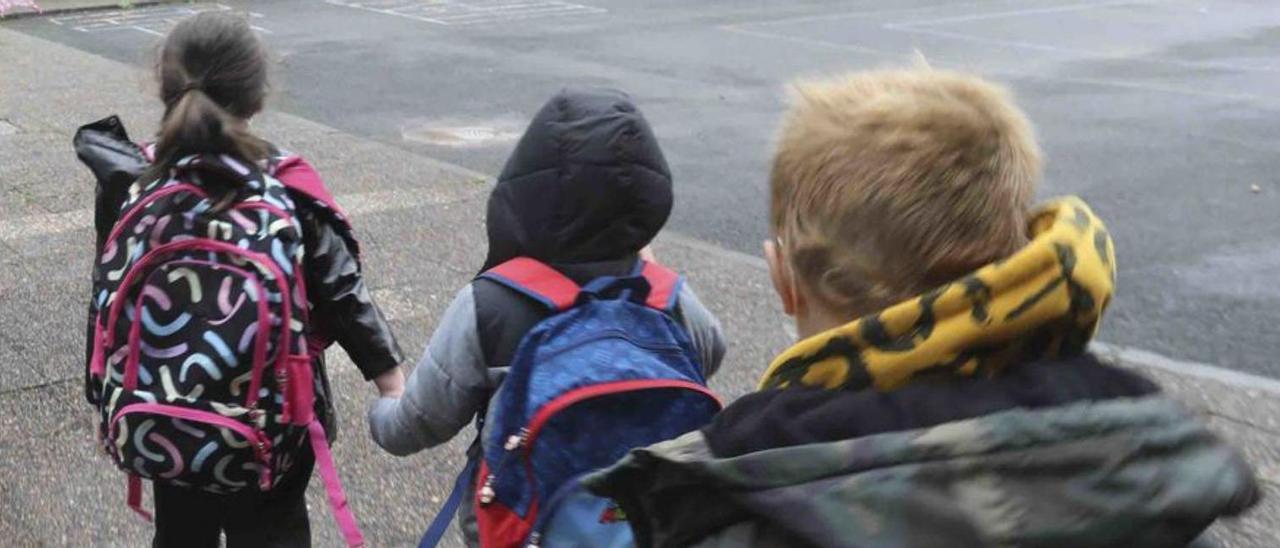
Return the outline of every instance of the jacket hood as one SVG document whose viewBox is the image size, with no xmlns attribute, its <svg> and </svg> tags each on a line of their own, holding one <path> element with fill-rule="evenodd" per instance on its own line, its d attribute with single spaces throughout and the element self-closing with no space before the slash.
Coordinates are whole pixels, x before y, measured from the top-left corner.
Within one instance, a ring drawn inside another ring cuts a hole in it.
<svg viewBox="0 0 1280 548">
<path fill-rule="evenodd" d="M 1043 410 L 1018 409 L 921 429 L 762 451 L 731 458 L 715 458 L 700 431 L 634 452 L 613 467 L 587 479 L 595 492 L 616 498 L 629 517 L 641 546 L 717 545 L 716 537 L 746 524 L 759 537 L 787 538 L 787 545 L 834 546 L 1093 546 L 1162 547 L 1187 545 L 1218 517 L 1236 515 L 1256 504 L 1260 494 L 1252 470 L 1235 450 L 1224 444 L 1185 408 L 1159 395 L 1075 404 Z"/>
<path fill-rule="evenodd" d="M 668 219 L 673 202 L 670 170 L 649 125 L 625 93 L 611 90 L 564 90 L 552 98 L 537 113 L 506 164 L 489 199 L 487 213 L 489 248 L 484 271 L 515 257 L 526 256 L 551 264 L 568 264 L 623 259 L 639 251 L 655 237 Z"/>
<path fill-rule="evenodd" d="M 760 388 L 804 386 L 851 390 L 870 388 L 888 392 L 922 379 L 955 376 L 991 376 L 1016 363 L 1080 355 L 1094 334 L 1115 289 L 1115 256 L 1111 239 L 1102 222 L 1080 198 L 1068 197 L 1049 202 L 1032 213 L 1027 230 L 1032 240 L 1014 255 L 981 268 L 963 278 L 831 330 L 806 338 L 778 356 L 765 373 Z"/>
</svg>

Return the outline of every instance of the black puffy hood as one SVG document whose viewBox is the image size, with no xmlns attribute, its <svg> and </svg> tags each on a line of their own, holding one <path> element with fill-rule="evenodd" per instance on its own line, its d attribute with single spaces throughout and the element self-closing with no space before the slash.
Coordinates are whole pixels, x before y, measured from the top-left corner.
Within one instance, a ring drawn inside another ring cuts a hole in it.
<svg viewBox="0 0 1280 548">
<path fill-rule="evenodd" d="M 539 110 L 508 160 L 488 201 L 487 220 L 489 251 L 484 270 L 519 256 L 529 256 L 551 264 L 570 264 L 614 260 L 634 255 L 655 237 L 668 219 L 673 201 L 670 170 L 649 125 L 624 92 L 609 90 L 569 90 L 560 91 Z"/>
</svg>

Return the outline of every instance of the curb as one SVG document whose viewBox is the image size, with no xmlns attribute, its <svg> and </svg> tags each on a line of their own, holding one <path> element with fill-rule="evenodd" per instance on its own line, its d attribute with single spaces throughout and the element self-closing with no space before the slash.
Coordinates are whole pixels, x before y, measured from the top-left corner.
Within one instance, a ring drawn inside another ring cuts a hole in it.
<svg viewBox="0 0 1280 548">
<path fill-rule="evenodd" d="M 1280 380 L 1241 372 L 1209 364 L 1180 361 L 1145 350 L 1095 341 L 1090 344 L 1090 350 L 1122 364 L 1160 370 L 1183 377 L 1202 379 L 1245 390 L 1262 391 L 1280 398 Z"/>
<path fill-rule="evenodd" d="M 87 5 L 66 7 L 61 8 L 55 7 L 30 12 L 30 8 L 21 7 L 19 11 L 8 12 L 0 15 L 0 22 L 12 21 L 35 17 L 59 15 L 100 11 L 137 9 L 161 4 L 178 3 L 179 0 L 134 0 L 125 5 L 118 1 Z"/>
</svg>

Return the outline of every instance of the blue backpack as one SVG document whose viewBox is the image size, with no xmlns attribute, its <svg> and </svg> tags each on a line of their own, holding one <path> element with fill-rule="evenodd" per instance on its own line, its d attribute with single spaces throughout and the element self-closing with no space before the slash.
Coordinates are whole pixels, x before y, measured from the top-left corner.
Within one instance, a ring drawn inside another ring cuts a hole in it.
<svg viewBox="0 0 1280 548">
<path fill-rule="evenodd" d="M 667 440 L 704 426 L 722 406 L 706 385 L 700 358 L 684 329 L 672 317 L 682 278 L 658 264 L 642 262 L 632 276 L 598 278 L 583 288 L 550 267 L 530 258 L 517 258 L 482 274 L 482 278 L 497 282 L 540 302 L 554 313 L 534 327 L 520 342 L 492 408 L 490 423 L 480 432 L 482 455 L 464 470 L 453 493 L 420 545 L 433 546 L 440 540 L 461 499 L 462 487 L 473 476 L 475 508 L 482 547 L 606 547 L 634 545 L 624 514 L 610 500 L 594 496 L 579 485 L 581 476 L 612 464 L 632 449 Z"/>
</svg>

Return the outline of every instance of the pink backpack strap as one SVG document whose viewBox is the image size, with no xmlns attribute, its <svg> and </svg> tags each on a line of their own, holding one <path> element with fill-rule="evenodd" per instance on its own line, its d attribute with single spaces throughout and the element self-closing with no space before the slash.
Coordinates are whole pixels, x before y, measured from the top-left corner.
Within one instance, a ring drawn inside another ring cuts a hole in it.
<svg viewBox="0 0 1280 548">
<path fill-rule="evenodd" d="M 645 261 L 641 270 L 641 274 L 650 285 L 650 292 L 646 300 L 646 305 L 659 310 L 668 311 L 674 310 L 683 280 L 679 274 L 657 263 Z"/>
<path fill-rule="evenodd" d="M 290 155 L 276 163 L 275 168 L 272 175 L 289 189 L 301 193 L 333 210 L 345 219 L 346 215 L 323 182 L 318 173 L 305 159 L 296 155 Z"/>
<path fill-rule="evenodd" d="M 316 466 L 325 486 L 330 505 L 334 514 L 335 520 L 349 547 L 364 547 L 364 539 L 353 513 L 348 505 L 345 494 L 336 470 L 324 430 L 318 421 L 313 420 L 308 426 L 309 439 L 316 459 Z"/>
<path fill-rule="evenodd" d="M 89 364 L 89 371 L 92 376 L 100 379 L 105 377 L 106 373 L 106 356 L 104 355 L 105 335 L 102 325 L 102 318 L 99 316 L 94 318 L 92 352 Z"/>
<path fill-rule="evenodd" d="M 574 305 L 581 291 L 578 285 L 567 277 L 546 264 L 531 258 L 521 257 L 503 263 L 484 273 L 480 277 L 501 284 L 541 302 L 551 310 L 556 311 L 566 310 Z"/>
<path fill-rule="evenodd" d="M 142 508 L 142 478 L 134 474 L 128 474 L 127 479 L 127 503 L 130 509 L 150 523 L 153 519 L 152 514 Z"/>
</svg>

